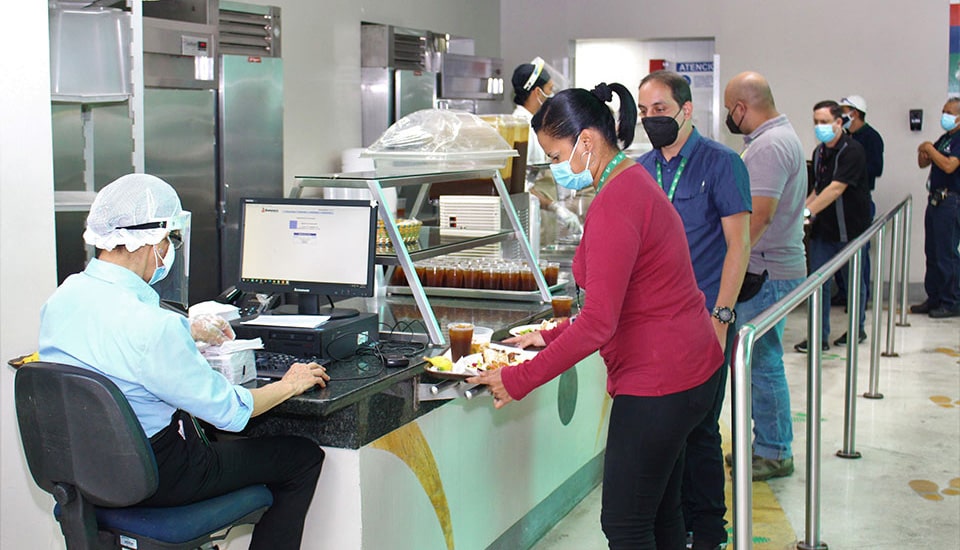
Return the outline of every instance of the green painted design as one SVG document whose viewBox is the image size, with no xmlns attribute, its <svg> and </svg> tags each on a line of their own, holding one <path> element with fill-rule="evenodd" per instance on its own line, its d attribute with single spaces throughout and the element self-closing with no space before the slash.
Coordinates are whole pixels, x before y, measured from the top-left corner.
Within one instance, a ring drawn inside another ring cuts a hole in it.
<svg viewBox="0 0 960 550">
<path fill-rule="evenodd" d="M 578 393 L 578 382 L 576 366 L 564 372 L 560 377 L 558 387 L 558 411 L 560 420 L 563 426 L 567 426 L 572 421 L 576 408 Z"/>
</svg>

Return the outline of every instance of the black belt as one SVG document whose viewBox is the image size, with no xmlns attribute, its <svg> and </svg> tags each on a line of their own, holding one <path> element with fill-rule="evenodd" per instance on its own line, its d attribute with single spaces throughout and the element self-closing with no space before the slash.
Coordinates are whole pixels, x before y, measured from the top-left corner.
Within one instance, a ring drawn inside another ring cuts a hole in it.
<svg viewBox="0 0 960 550">
<path fill-rule="evenodd" d="M 931 206 L 937 206 L 940 202 L 944 200 L 951 195 L 956 196 L 960 195 L 960 193 L 954 192 L 944 188 L 939 189 L 930 191 L 928 195 L 928 199 Z"/>
</svg>

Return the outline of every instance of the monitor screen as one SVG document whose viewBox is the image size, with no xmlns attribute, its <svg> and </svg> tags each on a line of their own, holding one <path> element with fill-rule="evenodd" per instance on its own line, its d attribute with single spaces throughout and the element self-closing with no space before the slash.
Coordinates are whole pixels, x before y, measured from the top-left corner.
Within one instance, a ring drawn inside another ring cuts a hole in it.
<svg viewBox="0 0 960 550">
<path fill-rule="evenodd" d="M 240 274 L 238 288 L 250 292 L 291 292 L 304 295 L 353 296 L 372 296 L 374 292 L 375 254 L 377 223 L 377 205 L 376 201 L 305 199 L 248 199 L 241 200 L 241 219 Z"/>
</svg>

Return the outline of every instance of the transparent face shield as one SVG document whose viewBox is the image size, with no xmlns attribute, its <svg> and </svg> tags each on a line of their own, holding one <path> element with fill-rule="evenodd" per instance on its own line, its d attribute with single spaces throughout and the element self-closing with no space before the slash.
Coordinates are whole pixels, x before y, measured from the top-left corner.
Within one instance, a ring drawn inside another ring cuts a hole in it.
<svg viewBox="0 0 960 550">
<path fill-rule="evenodd" d="M 532 90 L 537 81 L 544 72 L 550 77 L 542 96 L 541 99 L 544 100 L 549 97 L 560 91 L 570 87 L 569 81 L 564 72 L 544 60 L 538 56 L 529 63 L 534 64 L 534 70 L 524 85 L 524 89 L 528 91 Z"/>
<path fill-rule="evenodd" d="M 169 272 L 165 278 L 153 285 L 154 290 L 159 294 L 161 300 L 180 305 L 185 309 L 189 306 L 188 295 L 190 259 L 190 235 L 192 214 L 188 211 L 182 211 L 178 214 L 168 218 L 157 219 L 137 226 L 126 227 L 125 229 L 165 229 L 168 233 L 168 238 L 175 249 L 175 258 L 172 266 L 168 267 Z"/>
</svg>

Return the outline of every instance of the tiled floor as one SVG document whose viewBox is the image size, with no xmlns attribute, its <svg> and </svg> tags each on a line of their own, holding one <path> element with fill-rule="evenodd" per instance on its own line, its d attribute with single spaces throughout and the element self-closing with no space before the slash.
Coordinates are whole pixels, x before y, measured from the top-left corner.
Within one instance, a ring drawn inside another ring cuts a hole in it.
<svg viewBox="0 0 960 550">
<path fill-rule="evenodd" d="M 831 550 L 876 549 L 960 549 L 960 318 L 933 320 L 924 315 L 909 315 L 910 327 L 896 327 L 895 342 L 899 358 L 880 358 L 879 389 L 884 399 L 866 399 L 861 396 L 869 388 L 870 340 L 860 345 L 853 449 L 863 454 L 859 459 L 843 459 L 836 456 L 844 441 L 845 347 L 834 347 L 824 354 L 822 385 L 820 535 L 806 536 L 806 383 L 806 356 L 792 351 L 792 346 L 806 336 L 806 311 L 802 307 L 790 314 L 785 332 L 786 364 L 791 393 L 795 437 L 794 446 L 796 471 L 791 477 L 753 483 L 753 548 L 760 550 L 795 549 L 798 541 L 826 543 Z M 578 550 L 607 548 L 599 523 L 600 493 L 599 486 L 533 548 L 537 550 Z M 842 333 L 847 321 L 842 308 L 832 308 L 833 330 L 831 341 Z M 722 419 L 726 446 L 729 447 L 730 408 L 728 391 Z M 886 349 L 886 310 L 881 323 L 881 353 Z M 867 330 L 869 334 L 872 311 L 867 311 Z M 727 496 L 729 506 L 731 487 L 728 481 Z"/>
</svg>

